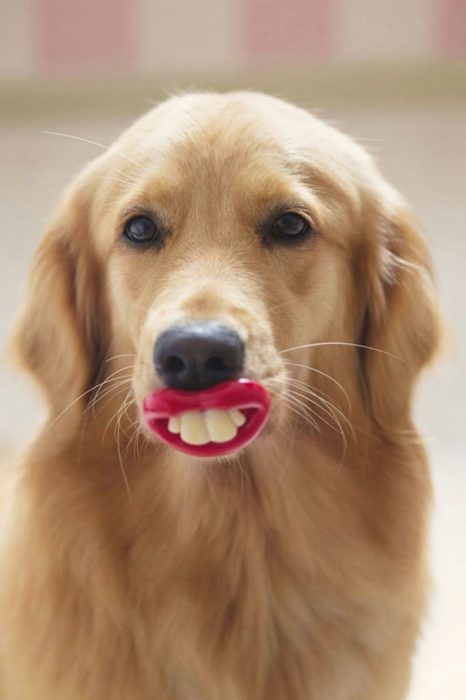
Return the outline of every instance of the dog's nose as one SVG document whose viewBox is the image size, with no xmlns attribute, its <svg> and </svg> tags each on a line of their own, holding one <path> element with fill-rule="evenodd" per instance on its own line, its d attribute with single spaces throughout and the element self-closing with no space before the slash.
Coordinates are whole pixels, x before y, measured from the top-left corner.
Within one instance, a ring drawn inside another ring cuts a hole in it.
<svg viewBox="0 0 466 700">
<path fill-rule="evenodd" d="M 244 361 L 244 344 L 236 332 L 215 321 L 195 322 L 171 327 L 160 335 L 154 346 L 154 362 L 156 370 L 166 385 L 173 388 L 193 391 L 205 389 L 218 383 L 240 377 L 242 372 Z"/>
</svg>

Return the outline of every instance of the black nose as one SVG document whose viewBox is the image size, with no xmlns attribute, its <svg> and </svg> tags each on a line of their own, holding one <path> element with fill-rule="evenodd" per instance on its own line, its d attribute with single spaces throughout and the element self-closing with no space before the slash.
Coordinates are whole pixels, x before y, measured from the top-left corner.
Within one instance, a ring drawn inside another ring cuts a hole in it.
<svg viewBox="0 0 466 700">
<path fill-rule="evenodd" d="M 242 372 L 244 360 L 244 344 L 236 332 L 214 321 L 192 323 L 172 327 L 160 335 L 154 346 L 154 361 L 157 372 L 167 386 L 185 390 L 201 390 L 227 380 L 238 378 Z"/>
</svg>

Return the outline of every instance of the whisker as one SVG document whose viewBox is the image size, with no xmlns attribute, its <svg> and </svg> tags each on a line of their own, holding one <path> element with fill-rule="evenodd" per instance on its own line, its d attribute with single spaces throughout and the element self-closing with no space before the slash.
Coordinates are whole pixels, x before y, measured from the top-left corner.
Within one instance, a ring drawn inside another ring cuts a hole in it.
<svg viewBox="0 0 466 700">
<path fill-rule="evenodd" d="M 137 425 L 135 430 L 136 438 L 134 444 L 135 449 L 134 450 L 134 454 L 140 461 L 142 457 L 141 452 L 141 447 L 140 443 L 141 439 L 145 445 L 147 449 L 149 443 L 145 437 L 139 417 L 136 421 Z"/>
<path fill-rule="evenodd" d="M 334 403 L 328 395 L 323 392 L 314 388 L 303 382 L 300 382 L 292 378 L 288 378 L 288 383 L 290 383 L 295 390 L 303 391 L 306 394 L 310 395 L 315 398 L 333 407 L 337 411 L 347 420 L 349 420 L 345 413 Z"/>
<path fill-rule="evenodd" d="M 107 381 L 113 377 L 117 374 L 125 370 L 131 370 L 133 369 L 133 365 L 127 365 L 127 366 L 119 368 L 113 372 L 105 379 L 103 383 L 106 381 Z"/>
<path fill-rule="evenodd" d="M 284 349 L 278 352 L 282 354 L 296 350 L 310 348 L 322 347 L 327 346 L 333 346 L 352 347 L 365 349 L 384 354 L 400 361 L 402 360 L 402 358 L 390 352 L 374 347 L 356 343 L 339 341 L 331 341 L 327 342 L 322 342 L 306 344 Z"/>
<path fill-rule="evenodd" d="M 284 402 L 288 404 L 288 409 L 299 416 L 301 420 L 304 420 L 304 422 L 307 422 L 307 417 L 300 411 L 294 408 L 290 401 L 289 401 L 288 397 L 283 397 Z"/>
<path fill-rule="evenodd" d="M 107 382 L 108 382 L 110 378 L 107 378 L 101 382 L 95 384 L 91 387 L 82 393 L 68 404 L 59 414 L 55 417 L 47 428 L 45 432 L 48 432 L 62 416 L 82 399 L 89 394 L 93 392 L 97 389 L 98 390 Z M 88 408 L 83 412 L 85 413 Z M 114 375 L 110 375 L 111 378 Z"/>
<path fill-rule="evenodd" d="M 123 479 L 128 496 L 131 501 L 132 497 L 132 494 L 123 461 L 121 451 L 120 437 L 121 427 L 121 421 L 123 416 L 134 401 L 134 398 L 131 398 L 131 390 L 129 390 L 123 403 L 119 410 L 115 427 L 114 432 L 116 440 L 118 459 Z"/>
<path fill-rule="evenodd" d="M 67 138 L 81 142 L 98 147 L 106 151 L 111 151 L 112 149 L 114 153 L 118 155 L 135 165 L 144 173 L 144 168 L 141 163 L 139 163 L 126 154 L 125 154 L 118 150 L 113 146 L 109 146 L 86 138 L 66 133 L 43 130 L 41 133 L 45 135 L 57 136 L 60 137 Z"/>
<path fill-rule="evenodd" d="M 277 309 L 281 308 L 290 304 L 295 303 L 295 301 L 293 300 L 287 300 L 287 301 L 271 306 L 269 310 L 271 312 L 276 310 Z"/>
<path fill-rule="evenodd" d="M 343 411 L 331 401 L 327 395 L 322 392 L 317 393 L 318 390 L 314 391 L 309 385 L 304 382 L 288 376 L 287 381 L 286 394 L 289 398 L 292 396 L 302 404 L 298 397 L 303 398 L 307 402 L 318 408 L 333 421 L 333 424 L 328 422 L 320 413 L 308 406 L 308 410 L 331 429 L 336 430 L 341 434 L 345 452 L 347 448 L 347 437 L 342 425 L 338 417 L 338 414 L 348 427 L 354 440 L 356 439 L 354 427 L 352 423 Z M 276 382 L 282 383 L 282 379 L 276 378 Z M 340 386 L 345 395 L 349 399 L 344 389 Z M 349 409 L 351 412 L 351 405 L 349 402 Z M 328 379 L 334 379 L 328 375 Z M 274 378 L 270 379 L 273 383 Z"/>
<path fill-rule="evenodd" d="M 319 401 L 320 401 L 325 405 L 327 409 L 340 415 L 350 429 L 353 439 L 356 439 L 354 428 L 353 424 L 345 413 L 333 402 L 328 399 L 318 395 L 310 386 L 305 386 L 300 388 L 303 392 L 312 396 Z"/>
<path fill-rule="evenodd" d="M 325 377 L 335 384 L 341 390 L 345 397 L 347 401 L 351 410 L 351 401 L 347 391 L 344 389 L 343 385 L 339 382 L 333 377 L 327 373 L 308 365 L 293 362 L 288 360 L 284 360 L 284 363 L 290 366 L 294 366 L 302 368 L 307 369 L 320 375 Z"/>
<path fill-rule="evenodd" d="M 321 432 L 320 427 L 316 421 L 309 414 L 310 409 L 299 398 L 287 393 L 285 399 L 289 401 L 287 402 L 304 410 L 301 414 L 297 409 L 296 411 L 305 421 L 310 423 L 320 434 Z M 293 406 L 289 405 L 289 409 Z"/>
<path fill-rule="evenodd" d="M 127 393 L 118 413 L 117 417 L 120 424 L 120 429 L 121 427 L 121 422 L 124 416 L 128 414 L 128 412 L 132 405 L 136 404 L 134 397 L 131 396 L 131 389 Z M 122 431 L 126 438 L 129 438 L 128 433 L 127 435 L 126 429 L 122 429 Z"/>
<path fill-rule="evenodd" d="M 131 387 L 126 394 L 125 398 L 116 410 L 112 415 L 107 422 L 102 435 L 102 443 L 104 442 L 108 429 L 112 421 L 119 417 L 119 413 L 125 405 L 128 398 L 131 392 Z M 120 393 L 125 390 L 125 382 L 122 382 L 118 387 L 114 388 L 115 395 L 111 397 L 112 399 Z M 109 402 L 108 400 L 104 406 Z"/>
<path fill-rule="evenodd" d="M 99 399 L 99 402 L 107 397 L 107 400 L 100 404 L 100 408 L 103 410 L 121 391 L 123 389 L 131 382 L 131 377 L 125 379 L 115 380 L 115 383 L 103 393 Z M 95 410 L 95 405 L 92 408 L 93 413 Z"/>
<path fill-rule="evenodd" d="M 287 376 L 287 383 L 292 385 L 294 387 L 301 389 L 310 389 L 309 384 L 303 381 L 296 379 L 293 377 Z M 326 398 L 327 400 L 331 401 L 330 395 L 315 387 L 312 387 L 312 392 L 317 394 L 322 397 Z"/>
<path fill-rule="evenodd" d="M 296 390 L 289 389 L 289 394 L 296 397 L 301 398 L 315 406 L 321 409 L 336 422 L 335 416 L 328 407 L 322 406 L 315 400 L 311 398 L 309 394 L 302 393 Z M 330 428 L 335 430 L 335 426 L 330 423 L 313 409 L 309 407 L 309 410 L 320 420 L 326 424 Z"/>
<path fill-rule="evenodd" d="M 132 377 L 132 372 L 130 374 L 112 377 L 107 378 L 104 382 L 102 382 L 97 393 L 93 398 L 90 406 L 97 404 L 106 394 L 109 388 L 111 389 L 114 384 L 123 381 L 129 381 Z"/>
<path fill-rule="evenodd" d="M 103 387 L 114 382 L 122 379 L 122 377 L 115 376 L 120 373 L 125 371 L 132 370 L 132 364 L 122 368 L 117 369 L 98 385 L 98 388 L 96 393 L 86 410 L 91 410 L 93 411 L 96 405 L 103 397 L 101 395 Z M 124 379 L 128 380 L 130 377 L 130 375 Z M 106 394 L 104 392 L 104 397 Z"/>
<path fill-rule="evenodd" d="M 141 433 L 139 416 L 127 427 L 131 430 L 133 428 L 131 437 L 130 438 L 125 449 L 125 458 L 131 446 L 137 447 L 137 439 Z M 136 455 L 136 448 L 133 452 L 135 457 L 140 455 Z"/>
<path fill-rule="evenodd" d="M 334 421 L 334 426 L 330 423 L 317 412 L 310 409 L 314 415 L 331 429 L 341 434 L 345 449 L 347 448 L 347 440 L 346 435 L 340 422 L 334 412 L 334 410 L 338 410 L 334 405 L 326 405 L 322 406 L 316 401 L 315 401 L 305 394 L 297 394 L 293 391 L 293 395 L 301 396 L 311 403 L 319 408 Z M 348 424 L 352 432 L 354 439 L 353 427 L 344 414 L 343 417 Z M 326 400 L 321 399 L 322 401 Z"/>
<path fill-rule="evenodd" d="M 109 357 L 104 361 L 107 363 L 115 359 L 117 359 L 123 357 L 135 357 L 136 355 L 136 353 L 120 353 L 122 354 L 117 354 Z"/>
<path fill-rule="evenodd" d="M 121 186 L 124 185 L 130 188 L 134 187 L 137 182 L 137 177 L 130 177 L 125 173 L 114 167 L 113 170 L 114 176 L 103 175 L 99 177 L 100 181 L 114 182 Z"/>
</svg>

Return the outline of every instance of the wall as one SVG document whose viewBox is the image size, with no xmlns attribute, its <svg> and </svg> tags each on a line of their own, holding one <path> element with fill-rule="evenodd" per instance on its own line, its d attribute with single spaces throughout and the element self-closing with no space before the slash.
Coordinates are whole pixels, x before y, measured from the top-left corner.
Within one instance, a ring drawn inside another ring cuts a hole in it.
<svg viewBox="0 0 466 700">
<path fill-rule="evenodd" d="M 346 62 L 369 61 L 374 62 L 458 59 L 466 56 L 466 0 L 285 0 L 174 0 L 163 2 L 152 0 L 2 0 L 0 11 L 0 78 L 28 77 L 87 76 L 118 74 L 145 74 L 177 73 L 186 70 L 242 70 L 248 66 L 303 66 L 322 61 Z"/>
</svg>

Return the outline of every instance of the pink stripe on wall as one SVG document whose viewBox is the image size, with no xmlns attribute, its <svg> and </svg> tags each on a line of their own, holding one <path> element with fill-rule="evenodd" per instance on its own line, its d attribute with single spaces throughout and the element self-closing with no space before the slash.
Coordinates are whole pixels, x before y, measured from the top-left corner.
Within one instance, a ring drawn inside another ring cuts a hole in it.
<svg viewBox="0 0 466 700">
<path fill-rule="evenodd" d="M 439 46 L 441 53 L 450 57 L 462 57 L 466 56 L 466 0 L 436 0 L 439 4 L 438 36 L 439 42 Z"/>
<path fill-rule="evenodd" d="M 260 62 L 264 59 L 268 61 L 275 58 L 279 61 L 296 62 L 296 60 L 324 56 L 331 52 L 334 26 L 333 9 L 333 0 L 262 0 L 242 0 L 242 46 L 248 59 Z"/>
<path fill-rule="evenodd" d="M 132 23 L 132 0 L 33 0 L 35 15 L 35 53 L 39 70 L 50 73 L 93 73 L 129 70 L 134 58 L 131 27 Z"/>
</svg>

